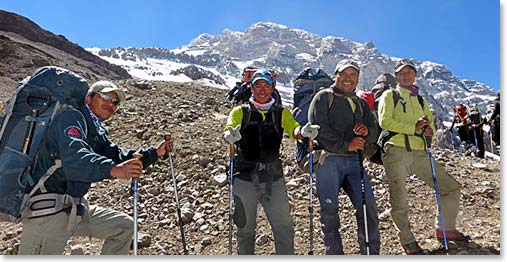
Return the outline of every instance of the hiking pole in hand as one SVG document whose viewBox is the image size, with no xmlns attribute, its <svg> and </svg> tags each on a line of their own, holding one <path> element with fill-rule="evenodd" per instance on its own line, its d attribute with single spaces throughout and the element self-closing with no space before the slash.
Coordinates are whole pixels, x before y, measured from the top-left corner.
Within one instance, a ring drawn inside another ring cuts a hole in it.
<svg viewBox="0 0 507 262">
<path fill-rule="evenodd" d="M 363 150 L 357 150 L 359 163 L 360 164 L 361 184 L 361 190 L 362 204 L 364 223 L 365 231 L 365 235 L 366 255 L 370 255 L 369 231 L 368 228 L 366 203 L 365 188 L 364 174 L 363 155 Z"/>
<path fill-rule="evenodd" d="M 138 255 L 138 213 L 137 209 L 138 203 L 138 179 L 134 178 L 133 179 L 133 187 L 134 187 L 133 191 L 134 205 L 133 203 L 134 213 L 134 241 L 133 245 L 134 251 L 134 255 Z M 135 159 L 141 160 L 139 159 L 141 159 L 143 155 L 139 153 L 135 153 L 131 156 Z"/>
<path fill-rule="evenodd" d="M 308 137 L 309 161 L 309 202 L 310 224 L 310 250 L 308 254 L 309 255 L 313 255 L 314 243 L 313 237 L 314 232 L 313 215 L 313 155 L 314 151 L 313 146 L 313 139 L 309 138 Z"/>
<path fill-rule="evenodd" d="M 477 153 L 478 149 L 478 145 L 476 133 L 476 129 L 474 126 L 473 131 L 473 139 L 474 137 L 473 143 L 474 143 L 472 147 L 473 155 L 475 156 L 479 155 Z"/>
<path fill-rule="evenodd" d="M 232 235 L 233 227 L 232 222 L 233 224 L 234 206 L 234 196 L 233 192 L 234 178 L 234 163 L 235 149 L 233 143 L 232 145 L 231 143 L 229 152 L 230 162 L 230 168 L 229 189 L 229 222 L 228 243 L 228 255 L 232 255 Z"/>
<path fill-rule="evenodd" d="M 436 176 L 435 171 L 433 155 L 431 147 L 431 140 L 426 137 L 424 137 L 428 150 L 428 154 L 429 158 L 432 177 L 433 178 L 434 186 L 436 197 L 438 209 L 440 222 L 444 240 L 444 244 L 446 252 L 447 255 L 448 253 L 448 243 L 446 235 L 444 219 L 442 213 L 442 209 L 441 205 L 440 194 Z"/>
<path fill-rule="evenodd" d="M 188 255 L 188 251 L 187 251 L 185 238 L 183 225 L 183 221 L 181 215 L 181 210 L 179 201 L 179 197 L 177 187 L 176 179 L 174 174 L 172 156 L 172 150 L 168 148 L 166 148 L 168 151 L 168 155 L 170 163 L 170 170 L 172 177 L 174 189 L 175 194 L 177 215 L 178 223 L 182 240 L 183 250 L 184 255 Z M 164 138 L 166 142 L 172 141 L 171 140 L 171 135 L 165 135 Z"/>
</svg>

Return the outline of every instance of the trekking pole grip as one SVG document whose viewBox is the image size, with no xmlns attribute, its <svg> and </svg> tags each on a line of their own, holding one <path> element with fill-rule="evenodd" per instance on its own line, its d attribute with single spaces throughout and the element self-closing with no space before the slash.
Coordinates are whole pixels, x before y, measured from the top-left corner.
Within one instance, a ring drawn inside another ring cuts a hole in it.
<svg viewBox="0 0 507 262">
<path fill-rule="evenodd" d="M 168 142 L 172 140 L 172 136 L 169 134 L 165 134 L 164 137 L 165 142 Z M 167 143 L 166 145 L 166 151 L 168 152 L 167 155 L 172 152 L 172 149 L 167 146 Z"/>
<path fill-rule="evenodd" d="M 141 159 L 143 156 L 142 154 L 138 153 L 133 153 L 132 156 L 134 159 L 141 160 Z M 137 178 L 133 178 L 133 180 L 138 180 Z"/>
<path fill-rule="evenodd" d="M 313 139 L 309 138 L 308 139 L 308 149 L 310 153 L 313 152 L 314 148 L 313 150 Z"/>
<path fill-rule="evenodd" d="M 233 144 L 232 143 L 229 147 L 229 155 L 230 157 L 234 157 L 235 153 L 235 149 Z"/>
</svg>

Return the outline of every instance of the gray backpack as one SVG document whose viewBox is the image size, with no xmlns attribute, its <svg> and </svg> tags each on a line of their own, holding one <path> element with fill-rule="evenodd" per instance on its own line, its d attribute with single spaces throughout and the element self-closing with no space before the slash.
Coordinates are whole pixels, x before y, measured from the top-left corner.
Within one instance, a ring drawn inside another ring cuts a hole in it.
<svg viewBox="0 0 507 262">
<path fill-rule="evenodd" d="M 43 178 L 42 184 L 32 180 L 31 173 L 34 167 L 40 142 L 44 137 L 51 121 L 57 113 L 63 110 L 77 107 L 84 102 L 88 87 L 87 81 L 71 71 L 62 68 L 47 66 L 39 69 L 19 83 L 15 93 L 7 103 L 0 115 L 0 221 L 19 222 L 28 199 L 59 166 L 52 167 Z M 26 191 L 35 185 L 35 189 L 30 192 Z"/>
</svg>

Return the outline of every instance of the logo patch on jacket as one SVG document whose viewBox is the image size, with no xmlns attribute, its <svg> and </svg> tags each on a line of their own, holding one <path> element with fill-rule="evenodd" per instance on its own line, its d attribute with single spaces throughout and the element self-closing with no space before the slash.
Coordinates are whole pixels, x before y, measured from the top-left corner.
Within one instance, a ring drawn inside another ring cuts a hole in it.
<svg viewBox="0 0 507 262">
<path fill-rule="evenodd" d="M 64 132 L 65 136 L 73 138 L 82 139 L 82 132 L 80 128 L 75 126 L 69 126 L 71 127 L 67 127 Z"/>
</svg>

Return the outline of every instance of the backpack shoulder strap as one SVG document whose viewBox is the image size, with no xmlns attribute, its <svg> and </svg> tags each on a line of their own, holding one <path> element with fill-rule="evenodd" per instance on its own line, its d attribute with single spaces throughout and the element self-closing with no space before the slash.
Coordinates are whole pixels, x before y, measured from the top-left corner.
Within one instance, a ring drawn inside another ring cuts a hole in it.
<svg viewBox="0 0 507 262">
<path fill-rule="evenodd" d="M 276 130 L 279 135 L 283 135 L 282 120 L 282 116 L 284 108 L 282 106 L 278 105 L 272 105 L 274 106 L 273 110 L 271 110 L 274 126 Z"/>
<path fill-rule="evenodd" d="M 326 89 L 322 89 L 328 94 L 328 113 L 329 111 L 333 105 L 335 100 L 335 95 L 334 91 L 330 88 L 324 88 Z"/>
<path fill-rule="evenodd" d="M 245 103 L 241 105 L 243 115 L 241 125 L 241 130 L 243 130 L 249 122 L 250 121 L 251 111 L 250 105 L 246 103 Z"/>
<path fill-rule="evenodd" d="M 394 106 L 396 106 L 401 97 L 400 98 L 400 94 L 398 90 L 394 89 L 392 89 L 392 93 L 393 101 Z"/>
<path fill-rule="evenodd" d="M 422 96 L 421 95 L 417 95 L 418 101 L 421 106 L 421 107 L 424 111 L 424 100 Z"/>
<path fill-rule="evenodd" d="M 403 112 L 406 113 L 406 102 L 401 96 L 400 92 L 396 89 L 392 89 L 393 101 L 393 107 L 394 109 L 400 100 L 401 100 L 401 104 L 403 107 Z"/>
</svg>

